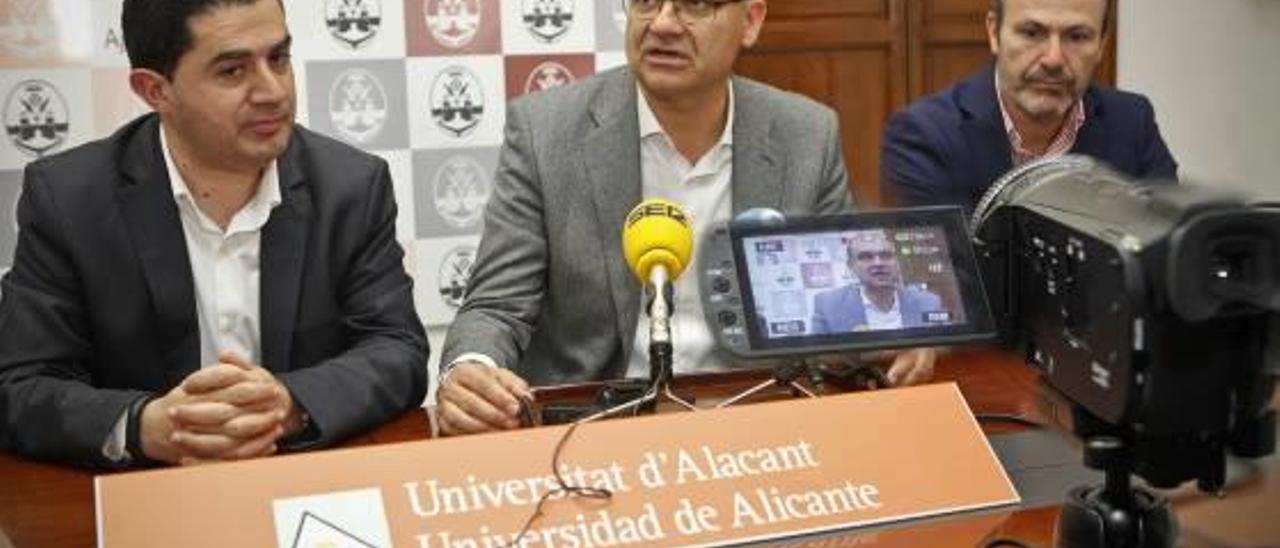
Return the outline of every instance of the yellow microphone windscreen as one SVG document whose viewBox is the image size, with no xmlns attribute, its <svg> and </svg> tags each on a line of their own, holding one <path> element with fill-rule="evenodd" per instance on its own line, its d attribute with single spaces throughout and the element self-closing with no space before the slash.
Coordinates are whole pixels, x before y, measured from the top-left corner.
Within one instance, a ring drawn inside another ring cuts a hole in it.
<svg viewBox="0 0 1280 548">
<path fill-rule="evenodd" d="M 666 268 L 669 278 L 675 280 L 691 260 L 693 244 L 693 234 L 684 210 L 679 205 L 665 200 L 651 199 L 642 202 L 630 211 L 626 219 L 623 234 L 623 252 L 628 264 L 642 283 L 648 282 L 650 272 L 655 265 L 662 264 Z"/>
</svg>

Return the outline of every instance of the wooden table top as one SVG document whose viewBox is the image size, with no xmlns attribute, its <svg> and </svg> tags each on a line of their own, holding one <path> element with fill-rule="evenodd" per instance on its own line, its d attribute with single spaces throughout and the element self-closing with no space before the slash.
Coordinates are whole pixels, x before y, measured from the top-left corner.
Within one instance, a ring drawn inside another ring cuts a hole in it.
<svg viewBox="0 0 1280 548">
<path fill-rule="evenodd" d="M 80 547 L 96 545 L 93 478 L 97 473 L 0 454 L 0 548 L 5 548 L 6 536 L 15 547 Z M 1280 466 L 1272 458 L 1256 478 L 1225 501 L 1209 501 L 1195 494 L 1174 494 L 1188 546 L 1280 546 L 1280 521 L 1264 517 L 1280 515 Z M 956 381 L 974 413 L 1016 415 L 1041 423 L 1050 422 L 1053 409 L 1045 405 L 1037 374 L 1012 354 L 984 351 L 954 353 L 939 364 L 935 378 L 939 381 Z M 916 524 L 899 530 L 846 533 L 840 544 L 857 537 L 858 544 L 885 546 L 916 545 L 925 538 L 960 539 L 954 529 L 969 526 L 987 534 L 973 539 L 1014 538 L 1035 546 L 1052 546 L 1054 523 L 1059 512 L 1056 506 Z M 342 444 L 348 447 L 421 440 L 432 437 L 428 409 L 416 409 L 371 432 Z M 1026 427 L 1011 423 L 987 422 L 982 425 L 988 434 L 1017 431 Z M 750 385 L 761 378 L 747 373 L 726 384 Z M 1257 539 L 1271 539 L 1259 544 Z"/>
</svg>

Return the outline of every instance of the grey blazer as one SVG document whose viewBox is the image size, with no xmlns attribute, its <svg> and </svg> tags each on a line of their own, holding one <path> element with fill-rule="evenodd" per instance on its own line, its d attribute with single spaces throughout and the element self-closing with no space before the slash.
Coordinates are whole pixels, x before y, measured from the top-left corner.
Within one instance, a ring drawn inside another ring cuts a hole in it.
<svg viewBox="0 0 1280 548">
<path fill-rule="evenodd" d="M 641 288 L 621 256 L 624 215 L 641 200 L 640 146 L 636 83 L 629 69 L 620 67 L 556 90 L 527 96 L 509 104 L 503 145 L 491 198 L 486 209 L 483 235 L 464 304 L 448 332 L 441 363 L 447 365 L 468 351 L 486 354 L 536 386 L 622 377 L 625 373 L 641 308 Z M 790 214 L 839 212 L 852 208 L 836 117 L 832 111 L 806 98 L 734 77 L 735 111 L 732 199 L 734 213 L 754 207 L 771 207 Z"/>
<path fill-rule="evenodd" d="M 814 298 L 814 307 L 810 332 L 814 334 L 849 332 L 867 324 L 866 312 L 860 289 L 853 284 L 819 293 Z M 897 295 L 903 328 L 921 327 L 925 325 L 924 312 L 936 312 L 942 309 L 941 299 L 938 295 L 920 289 L 898 288 Z"/>
</svg>

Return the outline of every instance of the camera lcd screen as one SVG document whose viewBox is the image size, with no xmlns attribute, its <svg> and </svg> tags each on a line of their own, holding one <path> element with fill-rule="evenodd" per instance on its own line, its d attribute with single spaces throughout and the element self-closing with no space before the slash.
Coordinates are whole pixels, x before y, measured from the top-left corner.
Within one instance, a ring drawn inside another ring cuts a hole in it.
<svg viewBox="0 0 1280 548">
<path fill-rule="evenodd" d="M 778 226 L 734 225 L 730 228 L 750 343 L 754 350 L 822 351 L 855 350 L 953 343 L 994 337 L 995 332 L 960 208 L 916 208 L 833 216 L 792 219 Z"/>
</svg>

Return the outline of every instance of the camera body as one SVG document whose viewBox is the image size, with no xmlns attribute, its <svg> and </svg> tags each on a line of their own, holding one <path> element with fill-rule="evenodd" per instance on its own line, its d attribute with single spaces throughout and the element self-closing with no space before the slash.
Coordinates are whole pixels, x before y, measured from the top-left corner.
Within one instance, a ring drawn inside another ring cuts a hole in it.
<svg viewBox="0 0 1280 548">
<path fill-rule="evenodd" d="M 974 213 L 974 243 L 1004 342 L 1026 349 L 1028 361 L 1043 370 L 1046 380 L 1075 404 L 1075 427 L 1079 436 L 1111 435 L 1126 440 L 1134 472 L 1156 487 L 1172 487 L 1192 478 L 1204 489 L 1215 490 L 1224 482 L 1226 452 L 1254 458 L 1274 451 L 1275 415 L 1267 409 L 1275 385 L 1266 350 L 1280 319 L 1280 207 L 1250 204 L 1238 198 L 1187 185 L 1137 185 L 1086 158 L 1067 157 L 1029 164 L 1008 174 L 994 185 Z"/>
</svg>

